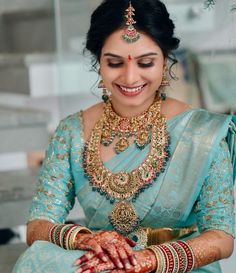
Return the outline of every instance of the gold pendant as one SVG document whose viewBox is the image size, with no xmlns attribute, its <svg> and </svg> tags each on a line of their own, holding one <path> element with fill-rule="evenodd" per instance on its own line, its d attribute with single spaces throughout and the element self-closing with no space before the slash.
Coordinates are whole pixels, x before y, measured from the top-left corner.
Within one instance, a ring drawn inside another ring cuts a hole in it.
<svg viewBox="0 0 236 273">
<path fill-rule="evenodd" d="M 139 218 L 136 212 L 134 207 L 131 203 L 124 201 L 119 201 L 115 206 L 112 211 L 111 216 L 110 214 L 109 219 L 115 230 L 122 234 L 126 235 L 134 231 L 139 225 Z"/>
<path fill-rule="evenodd" d="M 122 138 L 116 143 L 115 148 L 115 150 L 118 155 L 119 153 L 124 151 L 129 147 L 129 143 L 128 139 L 124 138 Z"/>
<path fill-rule="evenodd" d="M 151 139 L 150 134 L 149 132 L 145 130 L 146 131 L 140 131 L 137 136 L 135 142 L 137 146 L 141 149 L 142 149 L 149 143 Z"/>
</svg>

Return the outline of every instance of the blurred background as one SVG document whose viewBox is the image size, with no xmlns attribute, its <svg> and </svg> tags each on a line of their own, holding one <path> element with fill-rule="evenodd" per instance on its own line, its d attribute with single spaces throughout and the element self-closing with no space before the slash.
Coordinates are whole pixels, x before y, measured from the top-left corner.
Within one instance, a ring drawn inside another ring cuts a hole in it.
<svg viewBox="0 0 236 273">
<path fill-rule="evenodd" d="M 43 159 L 45 150 L 50 136 L 60 120 L 70 114 L 85 108 L 101 100 L 101 93 L 97 88 L 98 78 L 97 74 L 91 71 L 90 58 L 82 53 L 91 13 L 102 0 L 0 0 L 0 273 L 10 273 L 12 267 L 20 253 L 26 248 L 25 239 L 25 225 L 30 202 L 35 185 L 38 169 Z M 204 1 L 215 4 L 211 7 L 206 7 L 203 0 L 165 0 L 166 4 L 176 25 L 176 34 L 181 40 L 181 47 L 176 53 L 179 62 L 174 71 L 179 80 L 173 81 L 167 91 L 168 95 L 185 101 L 195 107 L 205 108 L 211 111 L 223 113 L 236 113 L 236 9 L 236 1 L 232 0 Z M 236 253 L 231 258 L 222 262 L 223 272 L 234 273 L 236 264 Z M 77 220 L 83 218 L 83 213 L 77 204 L 67 220 Z"/>
</svg>

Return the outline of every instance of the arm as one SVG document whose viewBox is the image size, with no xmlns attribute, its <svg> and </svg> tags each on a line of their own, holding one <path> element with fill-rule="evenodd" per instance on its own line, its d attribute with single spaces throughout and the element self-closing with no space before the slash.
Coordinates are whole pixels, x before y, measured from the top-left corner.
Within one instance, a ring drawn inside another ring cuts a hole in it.
<svg viewBox="0 0 236 273">
<path fill-rule="evenodd" d="M 27 242 L 30 246 L 35 240 L 48 240 L 50 227 L 57 223 L 63 223 L 70 210 L 72 209 L 74 202 L 75 195 L 74 190 L 74 182 L 71 174 L 70 165 L 70 128 L 66 121 L 62 121 L 57 128 L 49 144 L 44 161 L 39 173 L 38 182 L 35 195 L 34 195 L 30 210 L 29 222 L 27 226 Z"/>
<path fill-rule="evenodd" d="M 196 259 L 196 267 L 200 267 L 218 260 L 229 257 L 233 253 L 234 239 L 234 195 L 232 169 L 227 143 L 222 141 L 212 164 L 208 175 L 205 181 L 195 207 L 195 212 L 197 217 L 197 221 L 199 229 L 202 234 L 195 238 L 188 241 L 188 242 L 193 248 Z"/>
<path fill-rule="evenodd" d="M 192 252 L 192 257 L 194 260 L 193 268 L 197 268 L 202 267 L 215 261 L 229 257 L 233 253 L 234 237 L 234 200 L 233 177 L 232 166 L 228 149 L 227 143 L 223 140 L 217 148 L 214 158 L 207 176 L 202 187 L 201 191 L 195 206 L 195 210 L 198 228 L 201 234 L 196 237 L 186 241 L 187 244 Z M 176 247 L 176 242 L 164 244 L 173 251 L 172 246 Z M 177 250 L 180 249 L 178 245 Z"/>
</svg>

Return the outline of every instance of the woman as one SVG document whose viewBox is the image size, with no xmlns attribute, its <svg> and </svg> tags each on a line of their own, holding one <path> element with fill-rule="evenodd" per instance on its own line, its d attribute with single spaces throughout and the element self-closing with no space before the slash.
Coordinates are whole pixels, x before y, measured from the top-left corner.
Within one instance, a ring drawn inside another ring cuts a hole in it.
<svg viewBox="0 0 236 273">
<path fill-rule="evenodd" d="M 106 271 L 119 272 L 202 272 L 222 272 L 217 261 L 230 256 L 233 250 L 234 223 L 233 198 L 233 169 L 231 156 L 233 159 L 235 127 L 231 116 L 213 114 L 201 109 L 192 109 L 185 103 L 163 96 L 161 89 L 168 84 L 167 75 L 176 61 L 170 53 L 179 46 L 179 40 L 174 37 L 174 26 L 163 3 L 156 0 L 133 0 L 131 4 L 128 0 L 105 0 L 93 13 L 87 39 L 86 47 L 94 57 L 93 67 L 98 67 L 102 81 L 100 85 L 104 90 L 103 98 L 105 102 L 97 104 L 86 110 L 70 116 L 60 123 L 51 141 L 40 173 L 38 186 L 31 208 L 27 232 L 28 244 L 32 246 L 20 257 L 13 272 L 67 272 L 89 273 Z M 73 205 L 76 196 L 84 210 L 86 218 L 86 227 L 62 224 Z"/>
</svg>

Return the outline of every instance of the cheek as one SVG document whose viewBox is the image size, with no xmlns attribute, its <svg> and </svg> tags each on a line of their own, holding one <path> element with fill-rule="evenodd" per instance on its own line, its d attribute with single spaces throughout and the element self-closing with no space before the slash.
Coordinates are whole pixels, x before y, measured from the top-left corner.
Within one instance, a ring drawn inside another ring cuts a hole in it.
<svg viewBox="0 0 236 273">
<path fill-rule="evenodd" d="M 147 79 L 151 82 L 156 83 L 162 80 L 163 74 L 163 70 L 158 68 L 159 69 L 155 68 L 154 69 L 150 71 L 151 70 L 147 71 L 146 76 Z"/>
<path fill-rule="evenodd" d="M 105 69 L 101 69 L 101 76 L 103 80 L 106 85 L 112 85 L 113 81 L 115 81 L 119 75 L 120 74 L 116 72 L 118 71 L 114 69 L 114 70 L 107 68 L 109 69 L 103 68 Z"/>
</svg>

